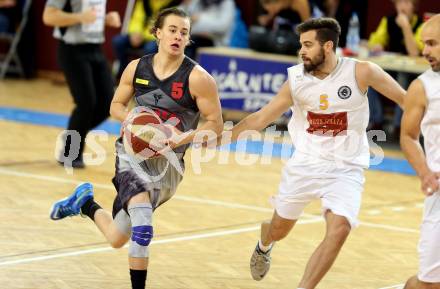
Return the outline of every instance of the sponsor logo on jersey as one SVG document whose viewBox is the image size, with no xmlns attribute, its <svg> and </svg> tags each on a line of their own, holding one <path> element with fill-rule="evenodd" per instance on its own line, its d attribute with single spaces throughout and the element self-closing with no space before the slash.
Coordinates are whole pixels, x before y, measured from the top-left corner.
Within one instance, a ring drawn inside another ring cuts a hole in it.
<svg viewBox="0 0 440 289">
<path fill-rule="evenodd" d="M 135 83 L 145 85 L 147 86 L 149 84 L 149 80 L 138 78 L 136 78 L 135 81 Z"/>
<path fill-rule="evenodd" d="M 335 113 L 325 114 L 316 113 L 308 111 L 307 118 L 309 123 L 309 127 L 307 130 L 308 133 L 316 135 L 329 136 L 345 135 L 348 127 L 348 123 L 347 112 L 339 112 Z"/>
<path fill-rule="evenodd" d="M 338 89 L 338 94 L 339 98 L 343 99 L 347 99 L 351 96 L 352 92 L 350 88 L 351 87 L 345 86 L 343 86 Z"/>
</svg>

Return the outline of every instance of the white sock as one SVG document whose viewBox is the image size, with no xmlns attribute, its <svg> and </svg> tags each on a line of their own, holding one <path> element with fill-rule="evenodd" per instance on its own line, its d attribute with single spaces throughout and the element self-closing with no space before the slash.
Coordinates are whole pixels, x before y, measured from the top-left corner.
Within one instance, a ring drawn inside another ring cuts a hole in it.
<svg viewBox="0 0 440 289">
<path fill-rule="evenodd" d="M 267 246 L 263 245 L 260 239 L 259 241 L 259 248 L 262 252 L 266 253 L 268 251 L 272 248 L 273 243 L 272 243 Z"/>
</svg>

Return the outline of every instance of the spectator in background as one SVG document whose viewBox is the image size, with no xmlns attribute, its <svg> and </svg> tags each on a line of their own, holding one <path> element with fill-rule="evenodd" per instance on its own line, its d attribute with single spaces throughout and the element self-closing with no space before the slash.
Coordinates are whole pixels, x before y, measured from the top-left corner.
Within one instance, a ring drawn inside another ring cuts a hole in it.
<svg viewBox="0 0 440 289">
<path fill-rule="evenodd" d="M 420 35 L 423 21 L 415 12 L 417 0 L 391 0 L 394 2 L 396 13 L 382 18 L 378 27 L 375 32 L 370 35 L 369 42 L 370 49 L 374 52 L 389 51 L 404 54 L 411 56 L 419 56 L 423 46 Z"/>
<path fill-rule="evenodd" d="M 311 9 L 308 0 L 260 0 L 262 7 L 266 10 L 267 14 L 259 16 L 258 21 L 260 25 L 267 27 L 271 27 L 274 29 L 288 29 L 293 31 L 297 25 L 311 17 Z"/>
<path fill-rule="evenodd" d="M 348 32 L 349 22 L 353 12 L 357 13 L 359 17 L 361 26 L 361 31 L 363 27 L 364 19 L 362 11 L 365 10 L 364 4 L 366 7 L 366 1 L 358 0 L 310 0 L 313 11 L 313 17 L 328 17 L 336 19 L 340 23 L 341 29 L 341 35 L 339 43 L 339 47 L 346 47 L 346 36 Z"/>
<path fill-rule="evenodd" d="M 0 33 L 14 32 L 13 31 L 14 21 L 13 21 L 15 14 L 16 1 L 14 0 L 0 0 Z"/>
<path fill-rule="evenodd" d="M 423 21 L 415 12 L 418 0 L 392 0 L 394 4 L 396 12 L 391 15 L 382 18 L 378 27 L 370 36 L 368 43 L 371 51 L 374 53 L 385 51 L 403 54 L 411 56 L 419 56 L 423 46 L 421 39 L 421 29 Z M 383 110 L 379 94 L 372 89 L 369 93 L 370 112 L 375 112 L 370 114 L 370 129 L 383 129 Z M 392 137 L 398 137 L 400 134 L 400 122 L 402 114 L 401 108 L 395 105 L 393 121 Z M 407 89 L 410 82 L 416 76 L 408 73 L 398 72 L 392 74 L 403 88 Z"/>
<path fill-rule="evenodd" d="M 179 0 L 136 0 L 136 1 L 128 29 L 128 33 L 115 36 L 112 41 L 114 51 L 119 62 L 119 68 L 117 74 L 117 78 L 119 79 L 130 60 L 130 54 L 137 54 L 133 52 L 143 55 L 132 55 L 136 58 L 140 57 L 145 54 L 153 53 L 157 51 L 157 45 L 154 36 L 150 33 L 151 25 L 150 20 L 156 16 L 160 10 L 178 5 L 183 1 Z"/>
<path fill-rule="evenodd" d="M 71 94 L 75 102 L 75 106 L 69 119 L 68 128 L 64 137 L 64 148 L 59 157 L 58 162 L 63 165 L 75 168 L 84 168 L 83 155 L 86 136 L 89 131 L 107 119 L 114 91 L 114 81 L 106 58 L 100 45 L 105 41 L 104 32 L 105 26 L 119 28 L 121 24 L 120 16 L 117 11 L 106 12 L 106 1 L 90 1 L 88 6 L 84 6 L 82 0 L 47 0 L 44 8 L 43 23 L 54 28 L 54 37 L 58 39 L 57 60 L 64 73 Z"/>
<path fill-rule="evenodd" d="M 254 26 L 250 28 L 249 35 L 249 47 L 257 51 L 288 55 L 296 55 L 300 47 L 299 37 L 296 33 L 296 26 L 311 17 L 311 7 L 308 0 L 260 0 L 260 4 L 266 13 L 258 17 L 259 26 Z"/>
<path fill-rule="evenodd" d="M 196 51 L 199 47 L 228 46 L 229 44 L 234 22 L 236 10 L 235 4 L 233 0 L 187 0 L 182 3 L 181 8 L 189 14 L 192 22 L 191 35 L 192 43 L 186 49 L 185 54 L 189 57 L 194 59 L 196 56 Z"/>
</svg>

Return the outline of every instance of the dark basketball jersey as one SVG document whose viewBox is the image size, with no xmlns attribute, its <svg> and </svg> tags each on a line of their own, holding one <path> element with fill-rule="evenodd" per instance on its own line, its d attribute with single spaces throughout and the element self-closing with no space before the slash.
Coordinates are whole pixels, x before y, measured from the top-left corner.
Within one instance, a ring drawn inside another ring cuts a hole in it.
<svg viewBox="0 0 440 289">
<path fill-rule="evenodd" d="M 196 129 L 198 124 L 200 113 L 196 104 L 189 91 L 189 76 L 192 70 L 197 63 L 186 56 L 182 63 L 175 73 L 163 80 L 159 80 L 156 76 L 153 70 L 152 62 L 154 54 L 150 54 L 142 57 L 139 62 L 136 69 L 133 81 L 133 86 L 135 90 L 134 98 L 137 106 L 143 106 L 148 107 L 155 111 L 158 116 L 165 122 L 171 118 L 177 119 L 177 123 L 176 127 L 181 131 L 185 132 L 192 129 Z M 187 149 L 189 145 L 185 145 L 176 148 L 174 151 L 179 152 L 183 152 Z"/>
</svg>

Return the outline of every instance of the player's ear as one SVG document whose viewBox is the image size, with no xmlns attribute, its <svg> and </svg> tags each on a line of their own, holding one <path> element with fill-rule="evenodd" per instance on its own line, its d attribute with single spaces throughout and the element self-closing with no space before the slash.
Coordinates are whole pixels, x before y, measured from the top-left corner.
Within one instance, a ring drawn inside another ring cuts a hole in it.
<svg viewBox="0 0 440 289">
<path fill-rule="evenodd" d="M 329 51 L 333 50 L 334 43 L 332 41 L 328 41 L 324 43 L 324 48 L 326 51 L 327 52 L 331 52 Z"/>
<path fill-rule="evenodd" d="M 162 36 L 162 30 L 159 28 L 157 28 L 155 33 L 156 35 L 157 40 L 161 40 Z"/>
</svg>

